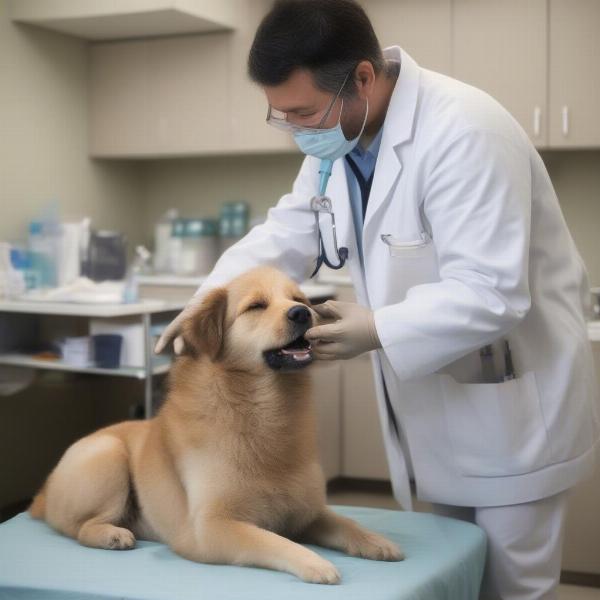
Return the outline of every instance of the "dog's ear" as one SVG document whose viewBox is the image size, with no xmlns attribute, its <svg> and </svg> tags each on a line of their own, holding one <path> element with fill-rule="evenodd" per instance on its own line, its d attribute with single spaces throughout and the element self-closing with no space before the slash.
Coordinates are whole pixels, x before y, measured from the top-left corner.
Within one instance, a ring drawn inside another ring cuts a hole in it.
<svg viewBox="0 0 600 600">
<path fill-rule="evenodd" d="M 204 353 L 208 355 L 212 361 L 217 360 L 223 347 L 226 315 L 227 309 L 227 290 L 223 288 L 217 288 L 210 291 L 182 326 L 182 334 L 186 348 L 194 357 Z"/>
</svg>

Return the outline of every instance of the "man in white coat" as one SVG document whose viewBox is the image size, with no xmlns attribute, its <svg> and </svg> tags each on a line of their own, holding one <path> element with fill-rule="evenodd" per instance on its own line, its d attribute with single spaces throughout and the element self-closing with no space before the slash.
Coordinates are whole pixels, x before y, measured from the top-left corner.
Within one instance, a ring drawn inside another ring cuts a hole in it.
<svg viewBox="0 0 600 600">
<path fill-rule="evenodd" d="M 371 350 L 380 412 L 395 498 L 407 509 L 411 509 L 410 480 L 414 480 L 417 497 L 432 503 L 438 513 L 474 521 L 488 533 L 488 556 L 481 598 L 523 600 L 556 598 L 560 571 L 562 538 L 568 490 L 591 471 L 600 430 L 596 385 L 584 316 L 589 293 L 585 269 L 568 230 L 543 162 L 520 126 L 507 111 L 483 91 L 421 67 L 399 46 L 382 51 L 367 16 L 353 0 L 280 0 L 259 26 L 250 54 L 249 74 L 264 89 L 269 105 L 268 122 L 290 131 L 307 156 L 293 187 L 268 213 L 268 218 L 224 254 L 189 305 L 194 306 L 208 290 L 261 263 L 277 266 L 299 282 L 310 276 L 316 266 L 319 235 L 310 201 L 319 192 L 321 159 L 334 161 L 327 192 L 336 218 L 338 247 L 333 241 L 329 216 L 321 215 L 320 228 L 327 260 L 336 267 L 347 251 L 347 263 L 356 291 L 358 303 L 327 302 L 319 312 L 336 320 L 308 331 L 317 359 L 346 359 Z M 170 326 L 157 345 L 158 352 L 177 335 L 186 310 Z"/>
</svg>

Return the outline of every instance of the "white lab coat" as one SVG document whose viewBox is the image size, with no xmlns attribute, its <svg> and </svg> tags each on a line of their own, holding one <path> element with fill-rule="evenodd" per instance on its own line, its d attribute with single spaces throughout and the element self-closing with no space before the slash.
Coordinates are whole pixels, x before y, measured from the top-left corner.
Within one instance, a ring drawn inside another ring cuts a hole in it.
<svg viewBox="0 0 600 600">
<path fill-rule="evenodd" d="M 568 230 L 543 162 L 519 125 L 494 99 L 474 87 L 422 68 L 404 51 L 395 46 L 384 51 L 387 57 L 401 60 L 401 71 L 389 105 L 363 230 L 364 272 L 359 259 L 343 161 L 335 161 L 328 188 L 338 228 L 338 244 L 349 248 L 348 264 L 359 302 L 373 309 L 382 349 L 372 353 L 384 439 L 395 496 L 407 508 L 411 508 L 409 477 L 414 477 L 419 499 L 438 503 L 471 506 L 496 506 L 533 501 L 565 490 L 590 472 L 600 432 L 597 388 L 584 316 L 589 291 L 585 269 Z M 309 201 L 317 189 L 318 159 L 306 158 L 292 190 L 268 213 L 268 218 L 222 256 L 199 294 L 258 264 L 273 264 L 301 282 L 311 273 L 316 258 L 317 236 Z M 517 378 L 500 383 L 481 383 L 480 347 L 494 342 L 498 376 L 505 367 L 500 342 L 509 340 Z M 399 425 L 399 436 L 388 416 L 384 394 L 384 380 Z"/>
</svg>

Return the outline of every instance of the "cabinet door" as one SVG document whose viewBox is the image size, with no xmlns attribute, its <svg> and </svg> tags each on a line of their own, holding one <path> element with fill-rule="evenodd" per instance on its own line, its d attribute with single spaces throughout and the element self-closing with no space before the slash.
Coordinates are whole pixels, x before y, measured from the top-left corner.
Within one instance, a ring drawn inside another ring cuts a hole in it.
<svg viewBox="0 0 600 600">
<path fill-rule="evenodd" d="M 454 0 L 452 45 L 453 49 L 453 76 L 486 91 L 503 105 L 519 122 L 537 147 L 544 147 L 547 143 L 547 0 Z"/>
<path fill-rule="evenodd" d="M 230 108 L 229 79 L 229 55 L 228 34 L 213 34 L 176 37 L 137 41 L 97 44 L 91 45 L 91 58 L 90 147 L 92 156 L 163 156 L 216 153 L 227 151 L 231 135 L 228 117 Z"/>
<path fill-rule="evenodd" d="M 550 87 L 550 145 L 556 147 L 596 147 L 600 145 L 600 120 L 597 115 L 600 104 L 600 4 L 597 0 L 550 0 Z"/>
<path fill-rule="evenodd" d="M 89 120 L 90 152 L 92 156 L 127 156 L 139 153 L 150 146 L 149 130 L 149 101 L 147 81 L 148 68 L 147 61 L 148 48 L 146 42 L 140 41 L 134 43 L 122 42 L 106 44 L 94 44 L 90 46 Z"/>
<path fill-rule="evenodd" d="M 228 149 L 231 132 L 228 117 L 230 109 L 229 75 L 228 71 L 230 46 L 228 32 L 208 35 L 182 36 L 148 41 L 148 54 L 149 130 L 153 154 L 163 155 L 222 153 Z"/>
<path fill-rule="evenodd" d="M 380 424 L 371 363 L 367 354 L 343 362 L 342 389 L 342 474 L 347 477 L 389 480 L 389 473 Z"/>
<path fill-rule="evenodd" d="M 341 454 L 340 449 L 341 445 L 340 430 L 340 384 L 341 370 L 339 362 L 330 364 L 319 362 L 310 366 L 313 385 L 313 394 L 316 406 L 320 459 L 327 481 L 339 476 L 341 471 Z"/>
<path fill-rule="evenodd" d="M 451 0 L 429 0 L 425 3 L 421 0 L 370 0 L 362 3 L 369 16 L 382 47 L 398 45 L 405 50 L 423 67 L 446 74 L 450 74 L 451 62 Z"/>
</svg>

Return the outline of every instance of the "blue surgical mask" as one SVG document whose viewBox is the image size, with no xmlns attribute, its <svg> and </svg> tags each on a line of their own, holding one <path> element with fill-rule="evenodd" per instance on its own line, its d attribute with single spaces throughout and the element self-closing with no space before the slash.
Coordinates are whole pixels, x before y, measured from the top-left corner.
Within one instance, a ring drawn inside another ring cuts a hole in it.
<svg viewBox="0 0 600 600">
<path fill-rule="evenodd" d="M 304 154 L 316 157 L 325 160 L 334 161 L 350 152 L 357 144 L 364 130 L 366 124 L 368 113 L 368 98 L 367 101 L 365 115 L 361 129 L 358 135 L 351 140 L 347 140 L 344 135 L 341 125 L 341 113 L 337 124 L 334 128 L 316 130 L 312 128 L 307 128 L 306 131 L 298 130 L 294 132 L 293 136 L 296 143 L 300 149 Z M 342 111 L 343 109 L 343 99 L 342 101 Z"/>
</svg>

